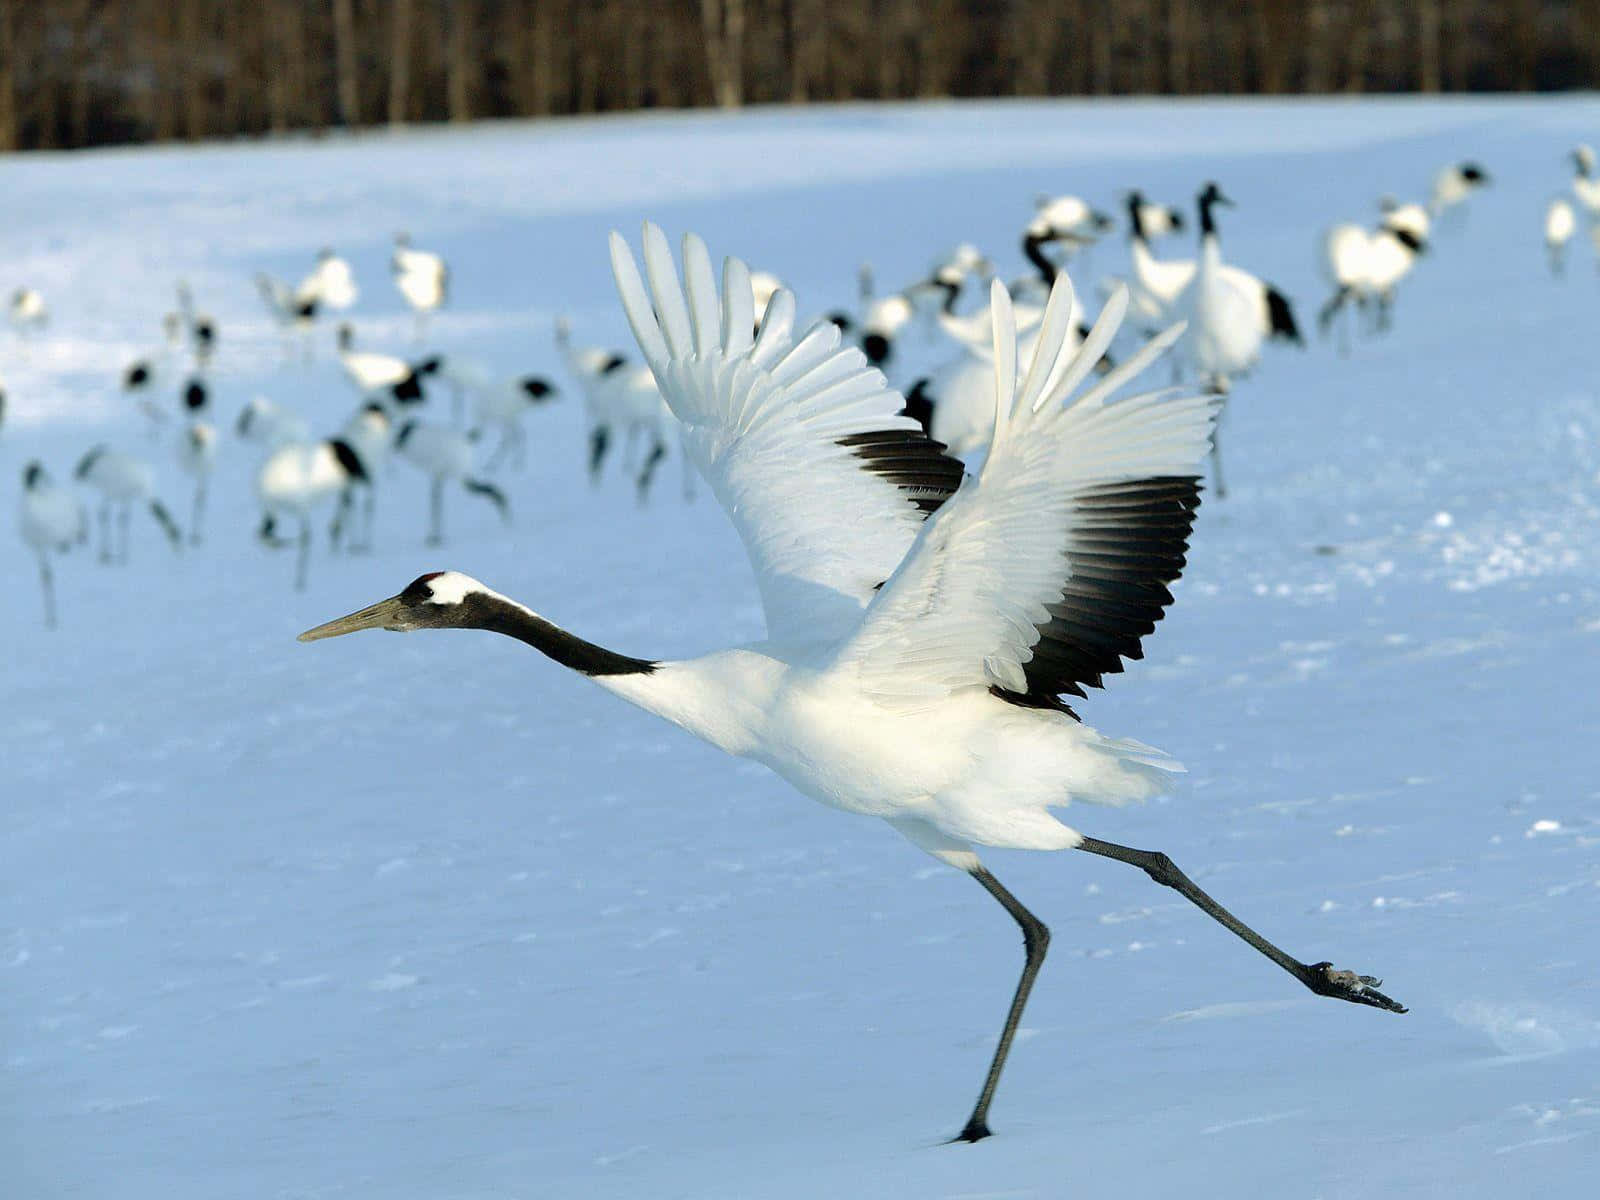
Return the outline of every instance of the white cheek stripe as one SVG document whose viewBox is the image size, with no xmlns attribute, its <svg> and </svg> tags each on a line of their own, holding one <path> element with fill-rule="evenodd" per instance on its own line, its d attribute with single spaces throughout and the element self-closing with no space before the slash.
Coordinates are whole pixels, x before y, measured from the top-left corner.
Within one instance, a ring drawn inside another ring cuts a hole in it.
<svg viewBox="0 0 1600 1200">
<path fill-rule="evenodd" d="M 462 603 L 468 594 L 476 592 L 486 593 L 490 590 L 476 580 L 459 572 L 447 571 L 428 581 L 430 592 L 429 602 L 442 605 L 454 605 Z"/>
</svg>

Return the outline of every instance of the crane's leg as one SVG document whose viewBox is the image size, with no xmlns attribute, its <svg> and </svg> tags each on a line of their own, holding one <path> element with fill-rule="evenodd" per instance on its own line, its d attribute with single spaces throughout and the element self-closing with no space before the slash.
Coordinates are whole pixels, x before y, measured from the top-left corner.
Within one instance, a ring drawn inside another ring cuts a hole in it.
<svg viewBox="0 0 1600 1200">
<path fill-rule="evenodd" d="M 472 494 L 482 496 L 493 503 L 503 522 L 510 525 L 511 515 L 508 501 L 500 489 L 485 481 L 468 477 L 462 480 L 463 488 Z"/>
<path fill-rule="evenodd" d="M 118 513 L 118 526 L 120 537 L 120 553 L 118 561 L 126 565 L 130 560 L 130 543 L 131 507 L 129 503 L 123 503 Z"/>
<path fill-rule="evenodd" d="M 53 576 L 46 551 L 39 552 L 39 562 L 44 601 L 45 627 L 50 630 L 56 628 L 56 612 L 54 595 Z"/>
<path fill-rule="evenodd" d="M 604 425 L 597 425 L 590 432 L 588 468 L 591 485 L 598 486 L 601 476 L 601 469 L 609 446 L 610 434 L 609 428 Z"/>
<path fill-rule="evenodd" d="M 346 522 L 352 507 L 351 489 L 347 486 L 340 490 L 336 500 L 334 514 L 329 530 L 330 551 L 336 553 L 340 550 Z"/>
<path fill-rule="evenodd" d="M 430 495 L 430 529 L 425 541 L 426 545 L 439 545 L 443 542 L 442 527 L 442 500 L 444 480 L 443 476 L 436 476 L 431 480 Z"/>
<path fill-rule="evenodd" d="M 365 494 L 363 498 L 363 536 L 359 548 L 362 553 L 371 553 L 374 543 L 375 521 L 375 488 L 370 480 L 365 486 Z"/>
<path fill-rule="evenodd" d="M 666 453 L 664 442 L 656 438 L 652 443 L 643 463 L 636 481 L 638 503 L 643 506 L 646 502 L 649 489 L 656 467 Z"/>
<path fill-rule="evenodd" d="M 1319 311 L 1317 321 L 1320 335 L 1326 337 L 1332 329 L 1335 322 L 1349 299 L 1350 291 L 1347 287 L 1339 287 Z"/>
<path fill-rule="evenodd" d="M 192 508 L 191 526 L 189 540 L 191 545 L 201 545 L 202 537 L 201 530 L 207 490 L 207 477 L 202 474 L 197 481 Z"/>
<path fill-rule="evenodd" d="M 1050 938 L 1048 928 L 1027 909 L 986 869 L 980 866 L 969 872 L 1006 910 L 1021 927 L 1025 951 L 1025 963 L 979 1098 L 964 1128 L 953 1141 L 976 1142 L 990 1135 L 987 1114 L 1031 989 L 1045 957 Z"/>
<path fill-rule="evenodd" d="M 151 499 L 148 506 L 152 516 L 162 529 L 172 548 L 176 552 L 181 550 L 183 536 L 169 513 L 159 500 Z"/>
<path fill-rule="evenodd" d="M 303 512 L 300 516 L 300 528 L 296 566 L 295 587 L 296 591 L 305 591 L 307 579 L 307 570 L 311 540 L 311 534 L 309 516 Z"/>
<path fill-rule="evenodd" d="M 101 502 L 98 512 L 98 522 L 100 529 L 100 541 L 101 545 L 98 561 L 104 565 L 112 562 L 111 520 L 110 509 L 110 500 Z"/>
<path fill-rule="evenodd" d="M 510 426 L 502 426 L 501 437 L 495 449 L 485 461 L 482 468 L 486 474 L 491 474 L 496 470 L 501 461 L 506 458 L 511 446 Z"/>
<path fill-rule="evenodd" d="M 1284 952 L 1240 921 L 1197 886 L 1164 853 L 1140 850 L 1085 837 L 1078 849 L 1138 867 L 1157 883 L 1174 889 L 1209 916 L 1283 969 L 1316 994 L 1401 1013 L 1408 1009 L 1377 990 L 1382 980 L 1334 968 L 1330 962 L 1303 963 Z"/>
<path fill-rule="evenodd" d="M 1216 421 L 1213 426 L 1211 434 L 1211 451 L 1212 475 L 1217 497 L 1221 499 L 1226 498 L 1227 492 L 1223 473 L 1220 449 L 1220 428 L 1226 409 L 1226 401 L 1219 410 Z"/>
</svg>

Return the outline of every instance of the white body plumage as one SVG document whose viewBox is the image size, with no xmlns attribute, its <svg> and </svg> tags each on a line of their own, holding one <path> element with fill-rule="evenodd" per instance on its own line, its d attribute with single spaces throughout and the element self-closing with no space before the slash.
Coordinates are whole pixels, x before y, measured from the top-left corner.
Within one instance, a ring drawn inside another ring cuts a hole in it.
<svg viewBox="0 0 1600 1200">
<path fill-rule="evenodd" d="M 1035 210 L 1026 227 L 1026 235 L 1037 240 L 1047 240 L 1063 247 L 1069 254 L 1092 244 L 1115 226 L 1112 220 L 1076 194 L 1037 198 Z"/>
<path fill-rule="evenodd" d="M 43 600 L 44 623 L 47 628 L 55 628 L 56 610 L 54 579 L 49 557 L 85 540 L 87 535 L 87 518 L 85 509 L 79 497 L 70 490 L 55 483 L 41 464 L 36 461 L 28 464 L 23 473 L 23 486 L 19 515 L 19 530 L 24 541 L 35 553 L 38 560 Z"/>
<path fill-rule="evenodd" d="M 81 499 L 70 489 L 55 482 L 39 463 L 32 463 L 25 469 L 19 516 L 19 526 L 22 538 L 29 547 L 41 554 L 64 550 L 83 540 L 87 532 L 87 514 Z"/>
<path fill-rule="evenodd" d="M 339 495 L 352 481 L 353 475 L 330 441 L 286 443 L 271 451 L 258 469 L 255 481 L 256 497 L 267 513 L 280 513 L 304 518 Z"/>
<path fill-rule="evenodd" d="M 1266 333 L 1261 317 L 1260 299 L 1225 272 L 1219 237 L 1213 228 L 1203 228 L 1199 260 L 1195 272 L 1173 302 L 1172 312 L 1189 323 L 1188 332 L 1180 344 L 1180 352 L 1193 378 L 1225 391 L 1232 379 L 1250 370 L 1258 362 Z M 1210 225 L 1203 213 L 1202 226 Z"/>
<path fill-rule="evenodd" d="M 991 689 L 1026 689 L 1034 625 L 1059 586 L 1061 545 L 1072 546 L 1073 487 L 1146 476 L 1192 476 L 1205 452 L 1216 408 L 1215 398 L 1156 393 L 1109 405 L 1104 400 L 1172 342 L 1170 335 L 1142 351 L 1073 404 L 1063 404 L 1099 359 L 1122 317 L 1126 299 L 1115 298 L 1080 354 L 1071 349 L 1074 297 L 1063 276 L 1043 315 L 1030 368 L 1019 375 L 1014 317 L 1006 291 L 995 285 L 990 375 L 991 439 L 985 466 L 927 520 L 878 475 L 863 469 L 837 440 L 856 431 L 910 429 L 910 419 L 894 415 L 902 401 L 823 325 L 791 344 L 792 297 L 777 298 L 753 346 L 747 332 L 748 287 L 731 259 L 719 304 L 703 244 L 686 238 L 687 295 L 679 292 L 663 239 L 649 226 L 645 246 L 648 292 L 625 245 L 613 236 L 613 263 L 631 324 L 686 434 L 686 444 L 745 537 L 768 613 L 769 641 L 641 674 L 600 677 L 596 682 L 730 751 L 763 762 L 809 796 L 844 810 L 885 818 L 919 846 L 959 867 L 977 863 L 971 843 L 1056 850 L 1076 845 L 1079 836 L 1049 813 L 1072 799 L 1118 803 L 1150 796 L 1177 765 L 1157 750 L 1101 736 L 1059 709 L 997 701 Z M 787 489 L 770 478 L 772 462 L 784 462 Z"/>
<path fill-rule="evenodd" d="M 396 356 L 377 352 L 355 350 L 354 335 L 349 325 L 341 325 L 339 332 L 339 358 L 346 377 L 363 396 L 382 394 L 414 378 L 414 372 L 410 363 Z"/>
<path fill-rule="evenodd" d="M 472 472 L 474 457 L 473 444 L 466 435 L 456 430 L 419 421 L 408 421 L 401 428 L 395 440 L 397 455 L 429 476 L 457 480 L 468 477 Z"/>
<path fill-rule="evenodd" d="M 26 336 L 38 333 L 47 325 L 49 316 L 48 309 L 42 294 L 35 289 L 23 287 L 16 290 L 11 297 L 8 312 L 10 323 L 18 333 Z"/>
<path fill-rule="evenodd" d="M 294 289 L 294 298 L 299 301 L 314 300 L 318 306 L 335 311 L 343 311 L 353 307 L 359 298 L 359 292 L 350 263 L 329 249 L 324 249 L 319 253 L 316 264 Z"/>
<path fill-rule="evenodd" d="M 105 499 L 119 504 L 147 500 L 154 494 L 154 472 L 150 464 L 143 459 L 108 447 L 96 447 L 80 461 L 76 475 L 81 482 L 97 491 Z"/>
<path fill-rule="evenodd" d="M 297 413 L 259 394 L 252 398 L 241 411 L 235 425 L 235 435 L 244 441 L 266 447 L 270 449 L 289 442 L 302 442 L 310 439 L 309 424 Z"/>
<path fill-rule="evenodd" d="M 413 248 L 407 234 L 397 234 L 391 261 L 391 272 L 396 288 L 420 321 L 444 305 L 448 296 L 449 273 L 443 258 L 438 254 Z"/>
</svg>

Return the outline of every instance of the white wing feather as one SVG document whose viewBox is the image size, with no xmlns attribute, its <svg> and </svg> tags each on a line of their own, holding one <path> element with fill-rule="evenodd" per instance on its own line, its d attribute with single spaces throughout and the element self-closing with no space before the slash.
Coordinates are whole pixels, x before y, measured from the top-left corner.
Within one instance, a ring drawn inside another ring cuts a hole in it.
<svg viewBox="0 0 1600 1200">
<path fill-rule="evenodd" d="M 1071 294 L 1064 276 L 1057 281 L 1042 337 L 1016 397 L 1009 396 L 1007 365 L 1016 359 L 1005 289 L 993 292 L 1000 411 L 983 471 L 926 523 L 912 551 L 874 600 L 858 632 L 841 647 L 833 665 L 856 672 L 862 690 L 888 705 L 917 707 L 962 688 L 993 687 L 1033 703 L 1045 701 L 1027 678 L 1041 629 L 1059 617 L 1065 590 L 1086 589 L 1083 619 L 1094 620 L 1094 589 L 1128 587 L 1140 593 L 1136 625 L 1153 626 L 1175 569 L 1141 580 L 1138 539 L 1144 520 L 1160 524 L 1162 538 L 1182 526 L 1161 552 L 1180 556 L 1194 505 L 1174 514 L 1175 500 L 1146 498 L 1165 491 L 1189 489 L 1207 451 L 1219 399 L 1170 389 L 1107 403 L 1108 396 L 1181 335 L 1181 327 L 1170 330 L 1074 403 L 1066 403 L 1113 336 L 1128 304 L 1125 288 L 1114 294 L 1094 329 L 1076 353 L 1065 349 Z M 1097 684 L 1099 671 L 1120 669 L 1119 659 L 1097 640 L 1083 649 L 1077 680 Z M 1137 631 L 1119 627 L 1112 637 L 1117 654 L 1137 654 Z M 1070 675 L 1053 692 L 1077 690 Z"/>
<path fill-rule="evenodd" d="M 793 340 L 794 298 L 787 290 L 775 293 L 754 336 L 750 274 L 744 264 L 730 258 L 724 265 L 720 298 L 705 243 L 693 235 L 684 239 L 684 284 L 680 284 L 665 237 L 655 225 L 645 225 L 643 277 L 627 243 L 615 233 L 610 237 L 613 270 L 628 321 L 674 415 L 684 425 L 684 444 L 728 513 L 747 548 L 763 601 L 770 639 L 787 646 L 834 645 L 854 630 L 877 588 L 895 571 L 921 529 L 926 511 L 959 487 L 962 468 L 923 436 L 916 421 L 900 414 L 905 401 L 854 347 L 841 347 L 838 329 L 826 322 Z"/>
</svg>

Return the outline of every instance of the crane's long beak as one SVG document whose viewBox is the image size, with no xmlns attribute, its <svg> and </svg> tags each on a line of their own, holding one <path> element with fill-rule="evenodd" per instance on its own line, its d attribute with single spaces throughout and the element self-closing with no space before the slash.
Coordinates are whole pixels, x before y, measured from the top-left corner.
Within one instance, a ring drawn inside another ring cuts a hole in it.
<svg viewBox="0 0 1600 1200">
<path fill-rule="evenodd" d="M 407 627 L 403 620 L 403 609 L 401 597 L 395 596 L 343 617 L 325 623 L 300 634 L 297 640 L 301 642 L 309 642 L 343 635 L 363 630 L 379 628 L 402 630 Z"/>
</svg>

